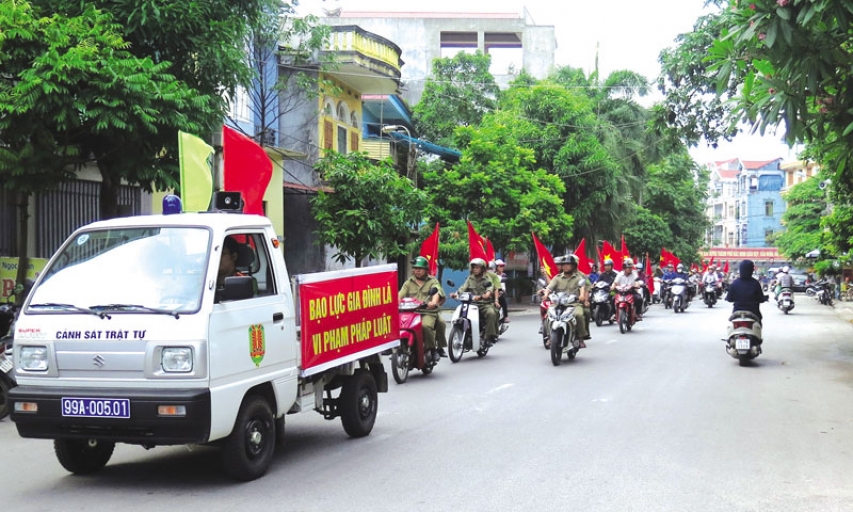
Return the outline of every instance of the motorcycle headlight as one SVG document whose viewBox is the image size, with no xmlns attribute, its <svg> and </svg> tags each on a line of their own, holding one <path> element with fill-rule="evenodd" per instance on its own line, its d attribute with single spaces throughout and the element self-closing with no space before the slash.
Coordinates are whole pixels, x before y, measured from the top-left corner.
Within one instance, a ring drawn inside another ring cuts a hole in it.
<svg viewBox="0 0 853 512">
<path fill-rule="evenodd" d="M 184 373 L 191 372 L 193 368 L 193 352 L 191 347 L 167 347 L 162 349 L 161 358 L 161 366 L 164 372 Z"/>
<path fill-rule="evenodd" d="M 27 371 L 47 371 L 49 366 L 48 361 L 48 350 L 46 346 L 23 346 L 21 348 L 19 361 L 21 369 Z"/>
</svg>

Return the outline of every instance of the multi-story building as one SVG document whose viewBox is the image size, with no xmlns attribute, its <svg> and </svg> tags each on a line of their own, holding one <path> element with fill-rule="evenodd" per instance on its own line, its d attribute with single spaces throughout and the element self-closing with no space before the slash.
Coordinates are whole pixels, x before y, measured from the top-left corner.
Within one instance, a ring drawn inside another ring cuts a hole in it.
<svg viewBox="0 0 853 512">
<path fill-rule="evenodd" d="M 433 59 L 453 56 L 460 51 L 473 52 L 478 50 L 492 57 L 491 72 L 500 86 L 506 86 L 516 73 L 523 69 L 536 78 L 545 78 L 554 68 L 554 56 L 557 45 L 554 26 L 535 25 L 525 13 L 461 13 L 421 12 L 368 12 L 343 10 L 339 16 L 328 16 L 321 19 L 322 23 L 334 26 L 357 25 L 376 34 L 399 43 L 402 49 L 402 57 L 406 64 L 401 78 L 404 84 L 403 97 L 412 106 L 418 103 L 422 95 L 426 78 L 431 74 Z"/>
<path fill-rule="evenodd" d="M 708 245 L 714 247 L 769 247 L 768 239 L 773 233 L 782 229 L 781 218 L 787 206 L 781 194 L 785 187 L 785 172 L 781 167 L 781 158 L 764 161 L 749 161 L 736 158 L 730 160 L 715 162 L 708 165 L 711 170 L 710 193 L 706 212 L 713 225 L 706 238 Z"/>
<path fill-rule="evenodd" d="M 781 164 L 780 168 L 785 172 L 785 181 L 784 190 L 786 191 L 795 185 L 803 182 L 809 178 L 816 176 L 820 172 L 820 167 L 816 162 L 805 160 L 798 160 Z"/>
<path fill-rule="evenodd" d="M 303 101 L 291 101 L 287 115 L 280 116 L 278 127 L 279 145 L 287 151 L 306 156 L 302 158 L 285 158 L 283 162 L 284 214 L 284 252 L 289 271 L 294 274 L 336 268 L 340 265 L 332 259 L 333 250 L 318 243 L 317 232 L 318 226 L 311 212 L 310 198 L 325 187 L 314 168 L 325 150 L 334 150 L 340 153 L 363 151 L 364 117 L 374 118 L 374 113 L 365 114 L 363 100 L 365 95 L 371 95 L 388 107 L 397 104 L 390 98 L 399 93 L 402 62 L 400 47 L 388 39 L 355 25 L 333 26 L 331 40 L 324 51 L 334 53 L 335 65 L 325 70 L 318 67 L 292 66 L 285 55 L 281 57 L 279 72 L 282 79 L 294 84 L 300 75 L 307 75 L 316 82 L 315 90 L 304 93 Z M 389 108 L 387 121 L 400 119 L 401 112 Z"/>
</svg>

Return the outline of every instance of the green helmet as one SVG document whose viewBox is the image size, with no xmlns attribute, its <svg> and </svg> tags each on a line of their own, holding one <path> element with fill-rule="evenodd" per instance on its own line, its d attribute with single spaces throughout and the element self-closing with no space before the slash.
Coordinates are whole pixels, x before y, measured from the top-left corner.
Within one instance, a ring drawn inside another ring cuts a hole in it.
<svg viewBox="0 0 853 512">
<path fill-rule="evenodd" d="M 429 269 L 429 262 L 427 258 L 422 256 L 418 256 L 413 260 L 412 265 L 413 268 L 418 268 Z"/>
</svg>

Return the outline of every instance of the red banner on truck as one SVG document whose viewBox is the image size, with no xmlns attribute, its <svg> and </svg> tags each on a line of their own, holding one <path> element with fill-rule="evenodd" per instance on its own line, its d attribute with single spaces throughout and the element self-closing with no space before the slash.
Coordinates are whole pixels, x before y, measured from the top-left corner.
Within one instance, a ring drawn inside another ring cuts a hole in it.
<svg viewBox="0 0 853 512">
<path fill-rule="evenodd" d="M 392 264 L 375 267 L 299 275 L 297 279 L 301 318 L 302 375 L 306 376 L 395 346 L 399 339 L 398 284 L 396 267 Z"/>
</svg>

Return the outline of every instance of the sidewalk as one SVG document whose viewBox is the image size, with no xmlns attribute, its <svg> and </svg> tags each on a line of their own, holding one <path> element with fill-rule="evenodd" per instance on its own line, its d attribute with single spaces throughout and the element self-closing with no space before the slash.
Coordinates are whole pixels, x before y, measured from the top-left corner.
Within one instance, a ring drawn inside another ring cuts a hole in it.
<svg viewBox="0 0 853 512">
<path fill-rule="evenodd" d="M 840 318 L 848 322 L 853 323 L 853 302 L 848 302 L 837 300 L 833 301 L 833 307 Z"/>
</svg>

